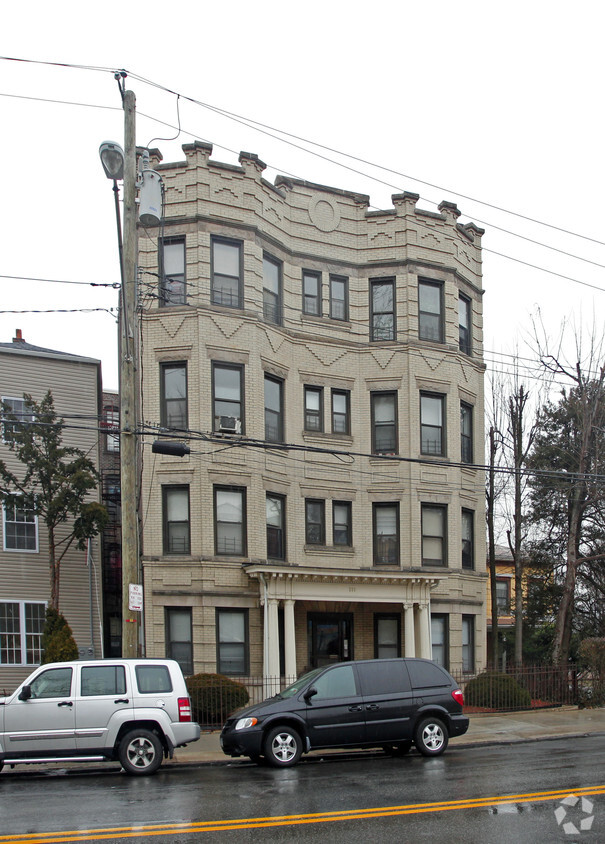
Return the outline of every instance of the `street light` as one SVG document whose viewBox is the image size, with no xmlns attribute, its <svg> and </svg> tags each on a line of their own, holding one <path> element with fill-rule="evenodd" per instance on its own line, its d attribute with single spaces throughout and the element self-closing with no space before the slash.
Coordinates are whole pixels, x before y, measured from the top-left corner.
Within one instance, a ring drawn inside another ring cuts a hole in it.
<svg viewBox="0 0 605 844">
<path fill-rule="evenodd" d="M 107 141 L 100 144 L 99 153 L 104 171 L 108 179 L 115 181 L 121 181 L 124 176 L 124 153 L 121 146 L 115 142 Z"/>
</svg>

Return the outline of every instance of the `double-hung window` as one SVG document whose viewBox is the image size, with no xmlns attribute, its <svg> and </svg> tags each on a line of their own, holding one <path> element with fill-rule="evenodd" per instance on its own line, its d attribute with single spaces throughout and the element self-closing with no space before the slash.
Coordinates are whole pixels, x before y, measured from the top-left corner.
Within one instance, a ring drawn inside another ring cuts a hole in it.
<svg viewBox="0 0 605 844">
<path fill-rule="evenodd" d="M 440 342 L 444 342 L 443 297 L 443 286 L 441 282 L 430 281 L 421 279 L 418 286 L 419 312 L 419 339 Z"/>
<path fill-rule="evenodd" d="M 317 387 L 305 386 L 304 391 L 305 414 L 304 421 L 304 430 L 312 432 L 323 432 L 323 388 Z"/>
<path fill-rule="evenodd" d="M 460 407 L 460 424 L 461 446 L 461 462 L 469 464 L 473 464 L 473 409 L 471 405 L 461 402 Z"/>
<path fill-rule="evenodd" d="M 373 454 L 396 454 L 398 450 L 397 421 L 397 392 L 372 392 L 371 397 L 372 448 Z"/>
<path fill-rule="evenodd" d="M 462 615 L 462 671 L 469 673 L 473 672 L 475 667 L 475 617 L 471 615 Z"/>
<path fill-rule="evenodd" d="M 420 398 L 421 422 L 421 453 L 426 455 L 445 456 L 445 428 L 444 424 L 445 414 L 445 397 L 441 395 L 421 393 Z"/>
<path fill-rule="evenodd" d="M 352 546 L 352 506 L 350 501 L 333 501 L 333 544 L 341 546 Z"/>
<path fill-rule="evenodd" d="M 185 362 L 167 363 L 160 364 L 160 390 L 161 410 L 160 414 L 162 427 L 177 430 L 186 430 L 188 425 L 187 396 L 187 366 Z"/>
<path fill-rule="evenodd" d="M 266 527 L 267 557 L 284 560 L 286 555 L 285 532 L 285 497 L 274 493 L 267 493 L 266 498 Z"/>
<path fill-rule="evenodd" d="M 265 320 L 278 325 L 282 325 L 282 263 L 267 255 L 263 255 L 263 315 Z"/>
<path fill-rule="evenodd" d="M 45 623 L 46 604 L 42 602 L 31 603 L 20 601 L 0 601 L 0 665 L 36 665 L 41 663 L 42 657 L 42 634 Z"/>
<path fill-rule="evenodd" d="M 168 555 L 188 555 L 190 551 L 190 515 L 189 486 L 185 485 L 177 486 L 167 486 L 162 486 L 163 506 L 163 554 Z"/>
<path fill-rule="evenodd" d="M 11 504 L 5 503 L 3 507 L 3 523 L 4 551 L 38 552 L 38 520 L 33 510 L 24 507 L 20 499 Z"/>
<path fill-rule="evenodd" d="M 371 341 L 392 341 L 396 338 L 395 285 L 394 279 L 376 279 L 370 281 L 370 324 L 371 328 L 370 335 Z"/>
<path fill-rule="evenodd" d="M 325 545 L 325 501 L 317 499 L 305 499 L 305 540 L 307 545 Z"/>
<path fill-rule="evenodd" d="M 244 488 L 228 487 L 215 487 L 214 493 L 215 501 L 215 554 L 222 555 L 242 556 L 246 554 L 246 492 Z"/>
<path fill-rule="evenodd" d="M 510 580 L 506 579 L 496 579 L 496 598 L 498 614 L 501 615 L 507 615 L 510 611 Z"/>
<path fill-rule="evenodd" d="M 2 438 L 4 442 L 10 442 L 13 438 L 13 434 L 23 428 L 25 424 L 34 421 L 34 417 L 31 411 L 27 406 L 24 398 L 2 396 L 1 400 L 2 420 Z M 14 417 L 14 420 L 8 417 Z"/>
<path fill-rule="evenodd" d="M 120 450 L 120 439 L 119 435 L 120 421 L 119 407 L 112 405 L 108 405 L 104 407 L 103 416 L 103 425 L 106 431 L 105 438 L 105 446 L 107 452 L 118 453 Z"/>
<path fill-rule="evenodd" d="M 396 658 L 401 656 L 401 615 L 375 614 L 374 619 L 374 655 L 375 659 Z"/>
<path fill-rule="evenodd" d="M 284 415 L 283 394 L 284 380 L 265 374 L 264 379 L 264 400 L 265 422 L 265 440 L 269 442 L 284 442 Z"/>
<path fill-rule="evenodd" d="M 186 304 L 186 290 L 185 261 L 186 247 L 184 238 L 170 238 L 161 241 L 160 265 L 161 269 L 160 306 L 169 306 Z"/>
<path fill-rule="evenodd" d="M 462 509 L 461 518 L 462 552 L 462 568 L 470 569 L 474 569 L 474 511 L 467 509 Z"/>
<path fill-rule="evenodd" d="M 213 394 L 213 431 L 239 434 L 244 432 L 243 400 L 244 384 L 244 369 L 243 365 L 219 363 L 214 362 L 212 366 Z"/>
<path fill-rule="evenodd" d="M 459 293 L 458 309 L 459 317 L 459 347 L 460 351 L 467 355 L 471 355 L 471 316 L 472 312 L 471 307 L 471 300 Z"/>
<path fill-rule="evenodd" d="M 331 393 L 332 407 L 332 432 L 336 434 L 350 434 L 350 392 L 347 390 L 335 390 L 333 389 Z"/>
<path fill-rule="evenodd" d="M 332 319 L 348 321 L 348 278 L 340 276 L 330 275 L 330 295 L 329 299 L 330 309 L 330 316 Z"/>
<path fill-rule="evenodd" d="M 393 503 L 373 503 L 373 553 L 374 565 L 399 565 L 399 502 Z"/>
<path fill-rule="evenodd" d="M 321 273 L 303 270 L 303 313 L 310 315 L 320 316 L 322 312 L 321 305 Z"/>
<path fill-rule="evenodd" d="M 431 657 L 434 662 L 447 670 L 449 667 L 449 618 L 448 614 L 431 614 L 431 638 L 432 652 Z"/>
<path fill-rule="evenodd" d="M 249 662 L 248 617 L 248 611 L 244 609 L 228 609 L 216 608 L 217 673 L 225 675 L 238 676 L 247 675 Z"/>
<path fill-rule="evenodd" d="M 236 308 L 243 308 L 242 259 L 242 245 L 240 241 L 233 241 L 212 237 L 211 289 L 211 300 L 213 304 Z"/>
<path fill-rule="evenodd" d="M 433 505 L 423 504 L 421 508 L 422 536 L 422 565 L 431 566 L 445 566 L 447 562 L 446 532 L 447 520 L 447 508 L 443 505 Z"/>
<path fill-rule="evenodd" d="M 165 607 L 165 621 L 166 657 L 177 661 L 184 675 L 192 675 L 194 670 L 193 661 L 192 614 L 192 609 L 187 607 Z"/>
</svg>

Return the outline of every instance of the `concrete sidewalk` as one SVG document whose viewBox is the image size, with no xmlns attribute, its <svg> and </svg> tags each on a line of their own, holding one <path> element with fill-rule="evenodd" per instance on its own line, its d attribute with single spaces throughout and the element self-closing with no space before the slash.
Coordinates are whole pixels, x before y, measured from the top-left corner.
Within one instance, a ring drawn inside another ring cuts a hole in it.
<svg viewBox="0 0 605 844">
<path fill-rule="evenodd" d="M 452 747 L 521 742 L 605 733 L 605 708 L 583 709 L 573 706 L 555 708 L 493 714 L 469 714 L 470 726 L 466 735 L 452 740 Z M 220 730 L 203 732 L 198 741 L 183 748 L 176 748 L 172 764 L 208 764 L 227 763 L 232 760 L 223 754 L 220 747 Z M 327 751 L 333 754 L 344 751 Z"/>
</svg>

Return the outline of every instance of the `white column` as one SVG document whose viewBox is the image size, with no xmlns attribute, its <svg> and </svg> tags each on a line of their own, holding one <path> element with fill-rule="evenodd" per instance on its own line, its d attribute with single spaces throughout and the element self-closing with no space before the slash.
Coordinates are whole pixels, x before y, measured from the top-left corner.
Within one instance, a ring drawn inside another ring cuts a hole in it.
<svg viewBox="0 0 605 844">
<path fill-rule="evenodd" d="M 270 690 L 269 694 L 275 694 L 280 691 L 280 671 L 279 648 L 278 604 L 278 600 L 273 598 L 269 598 L 268 605 L 268 658 L 267 662 L 268 674 L 268 686 Z"/>
<path fill-rule="evenodd" d="M 415 649 L 414 610 L 414 605 L 411 603 L 404 603 L 404 655 L 407 657 L 412 657 L 416 656 Z"/>
<path fill-rule="evenodd" d="M 284 601 L 284 639 L 285 661 L 285 669 L 286 681 L 288 684 L 292 682 L 296 679 L 296 652 L 295 631 L 294 600 L 288 599 Z"/>
<path fill-rule="evenodd" d="M 430 659 L 432 655 L 431 653 L 430 636 L 430 617 L 428 604 L 419 604 L 419 656 L 423 658 Z"/>
</svg>

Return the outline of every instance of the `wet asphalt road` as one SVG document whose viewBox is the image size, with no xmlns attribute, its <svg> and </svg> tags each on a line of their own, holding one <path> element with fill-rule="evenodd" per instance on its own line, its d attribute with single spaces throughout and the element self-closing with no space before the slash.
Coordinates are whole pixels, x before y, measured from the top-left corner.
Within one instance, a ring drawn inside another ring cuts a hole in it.
<svg viewBox="0 0 605 844">
<path fill-rule="evenodd" d="M 111 841 L 196 842 L 216 839 L 238 842 L 348 842 L 358 840 L 388 842 L 441 840 L 453 842 L 588 842 L 605 841 L 605 736 L 457 749 L 454 741 L 444 756 L 427 760 L 414 752 L 403 758 L 389 758 L 378 752 L 333 756 L 324 760 L 310 759 L 291 769 L 277 770 L 236 760 L 226 765 L 164 767 L 154 777 L 128 778 L 115 766 L 79 768 L 77 772 L 56 768 L 42 772 L 22 767 L 0 774 L 0 844 L 25 836 L 19 841 Z M 584 798 L 562 804 L 561 799 L 584 791 Z"/>
</svg>

